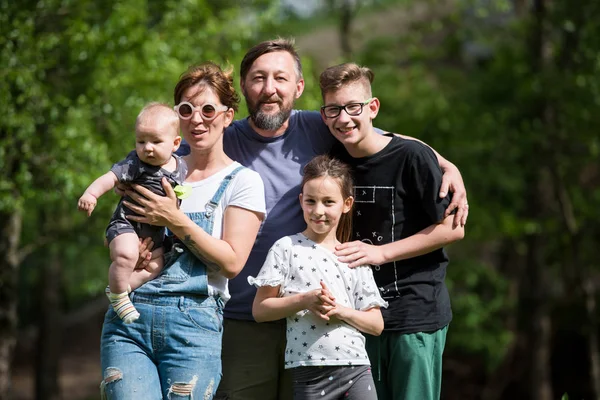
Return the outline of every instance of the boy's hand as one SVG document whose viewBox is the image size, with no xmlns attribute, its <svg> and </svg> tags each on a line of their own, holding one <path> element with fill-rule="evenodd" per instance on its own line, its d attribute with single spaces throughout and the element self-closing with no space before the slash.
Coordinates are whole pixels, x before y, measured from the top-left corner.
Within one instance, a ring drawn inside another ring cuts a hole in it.
<svg viewBox="0 0 600 400">
<path fill-rule="evenodd" d="M 92 213 L 97 204 L 97 198 L 92 195 L 88 193 L 84 193 L 80 198 L 78 202 L 78 209 L 81 211 L 87 212 L 88 218 Z"/>
<path fill-rule="evenodd" d="M 446 197 L 449 191 L 453 193 L 452 200 L 446 210 L 444 217 L 450 215 L 452 211 L 456 209 L 456 213 L 453 222 L 453 227 L 462 226 L 463 228 L 466 223 L 469 209 L 466 190 L 460 171 L 454 165 L 453 168 L 444 168 L 443 171 L 442 181 L 439 194 L 440 198 Z"/>
<path fill-rule="evenodd" d="M 333 253 L 338 257 L 340 262 L 347 263 L 350 268 L 353 268 L 364 265 L 380 265 L 385 263 L 386 261 L 382 251 L 381 246 L 370 245 L 361 241 L 354 241 L 350 242 L 342 243 L 336 246 L 336 251 Z"/>
</svg>

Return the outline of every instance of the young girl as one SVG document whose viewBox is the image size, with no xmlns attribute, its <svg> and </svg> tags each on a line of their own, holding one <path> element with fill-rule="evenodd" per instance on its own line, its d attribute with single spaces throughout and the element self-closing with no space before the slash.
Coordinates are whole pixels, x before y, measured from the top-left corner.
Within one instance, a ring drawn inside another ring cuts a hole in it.
<svg viewBox="0 0 600 400">
<path fill-rule="evenodd" d="M 299 198 L 307 226 L 306 231 L 279 239 L 272 247 L 258 276 L 248 278 L 249 283 L 258 287 L 253 306 L 253 316 L 259 322 L 278 320 L 287 317 L 287 340 L 285 368 L 291 369 L 294 387 L 294 399 L 355 399 L 368 400 L 377 398 L 363 336 L 359 331 L 378 336 L 383 329 L 383 319 L 379 308 L 388 304 L 380 297 L 370 267 L 366 266 L 351 269 L 333 254 L 336 245 L 349 239 L 351 234 L 352 182 L 349 168 L 339 161 L 324 155 L 316 157 L 306 165 Z"/>
</svg>

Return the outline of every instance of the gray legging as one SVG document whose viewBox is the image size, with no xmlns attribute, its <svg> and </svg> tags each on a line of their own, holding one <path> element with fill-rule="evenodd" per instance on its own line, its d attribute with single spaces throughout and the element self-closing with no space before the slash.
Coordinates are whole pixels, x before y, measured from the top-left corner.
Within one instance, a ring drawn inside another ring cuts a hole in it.
<svg viewBox="0 0 600 400">
<path fill-rule="evenodd" d="M 321 366 L 299 367 L 291 369 L 292 375 L 294 400 L 311 400 L 315 399 L 324 400 L 377 400 L 377 396 L 370 366 L 366 365 L 360 365 L 358 366 Z"/>
</svg>

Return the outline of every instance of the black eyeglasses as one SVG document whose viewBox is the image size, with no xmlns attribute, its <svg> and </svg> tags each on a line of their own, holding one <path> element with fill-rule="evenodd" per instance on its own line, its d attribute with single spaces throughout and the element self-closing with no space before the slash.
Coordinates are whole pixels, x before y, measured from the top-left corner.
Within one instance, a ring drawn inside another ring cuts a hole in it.
<svg viewBox="0 0 600 400">
<path fill-rule="evenodd" d="M 326 118 L 334 118 L 339 116 L 343 109 L 349 116 L 357 116 L 361 114 L 364 106 L 370 103 L 374 98 L 371 98 L 363 102 L 355 103 L 350 103 L 343 106 L 332 105 L 328 106 L 322 106 L 321 109 L 322 112 Z"/>
</svg>

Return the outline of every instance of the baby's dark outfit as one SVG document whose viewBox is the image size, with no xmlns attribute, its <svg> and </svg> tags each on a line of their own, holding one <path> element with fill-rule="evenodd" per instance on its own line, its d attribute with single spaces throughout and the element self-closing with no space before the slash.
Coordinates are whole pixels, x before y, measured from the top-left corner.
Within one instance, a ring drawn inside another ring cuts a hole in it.
<svg viewBox="0 0 600 400">
<path fill-rule="evenodd" d="M 111 170 L 117 177 L 119 183 L 138 184 L 159 195 L 166 196 L 164 189 L 161 182 L 163 177 L 166 177 L 169 183 L 174 187 L 183 183 L 187 175 L 187 166 L 184 160 L 180 157 L 174 154 L 173 155 L 177 163 L 176 169 L 172 172 L 166 170 L 159 166 L 154 166 L 146 163 L 140 160 L 135 151 L 131 151 L 125 159 L 113 165 Z M 126 196 L 121 198 L 113 214 L 106 231 L 106 237 L 109 243 L 117 236 L 124 233 L 135 233 L 141 238 L 151 237 L 155 248 L 161 247 L 163 243 L 165 232 L 165 227 L 131 221 L 126 218 L 127 215 L 137 215 L 132 211 L 123 205 L 123 200 L 136 204 L 130 197 Z"/>
</svg>

